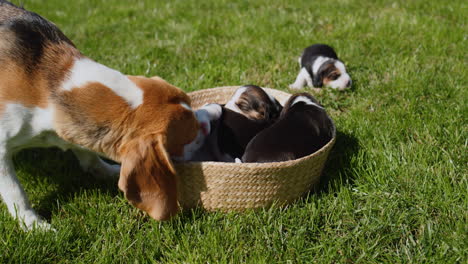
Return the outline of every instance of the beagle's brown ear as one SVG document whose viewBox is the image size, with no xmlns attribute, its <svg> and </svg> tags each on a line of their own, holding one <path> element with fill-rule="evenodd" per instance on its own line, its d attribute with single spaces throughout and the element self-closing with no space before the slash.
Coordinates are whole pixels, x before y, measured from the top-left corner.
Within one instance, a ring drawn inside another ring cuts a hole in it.
<svg viewBox="0 0 468 264">
<path fill-rule="evenodd" d="M 175 176 L 175 171 L 165 148 L 165 138 L 161 135 L 151 135 L 141 138 L 134 139 L 123 146 L 121 153 L 121 171 L 118 186 L 124 193 L 129 202 L 138 208 L 146 212 L 156 220 L 167 220 L 178 212 L 176 181 Z"/>
</svg>

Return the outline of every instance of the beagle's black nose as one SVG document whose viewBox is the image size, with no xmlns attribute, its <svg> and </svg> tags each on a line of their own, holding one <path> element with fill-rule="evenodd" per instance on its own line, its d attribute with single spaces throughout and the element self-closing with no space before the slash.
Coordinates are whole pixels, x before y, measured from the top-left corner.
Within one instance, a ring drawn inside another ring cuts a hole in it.
<svg viewBox="0 0 468 264">
<path fill-rule="evenodd" d="M 350 87 L 351 85 L 351 80 L 349 80 L 346 85 L 346 87 Z"/>
</svg>

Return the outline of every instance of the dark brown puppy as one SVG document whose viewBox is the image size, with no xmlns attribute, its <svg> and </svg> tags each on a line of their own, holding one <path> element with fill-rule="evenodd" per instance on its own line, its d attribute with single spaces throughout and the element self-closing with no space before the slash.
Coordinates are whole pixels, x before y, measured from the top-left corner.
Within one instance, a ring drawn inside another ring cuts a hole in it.
<svg viewBox="0 0 468 264">
<path fill-rule="evenodd" d="M 235 158 L 241 158 L 248 143 L 254 136 L 277 120 L 282 108 L 278 101 L 259 87 L 254 85 L 240 86 L 225 106 L 214 104 L 209 104 L 196 111 L 199 113 L 208 113 L 212 130 L 204 142 L 203 146 L 194 154 L 192 161 L 211 161 L 234 162 Z"/>
<path fill-rule="evenodd" d="M 219 152 L 216 156 L 222 161 L 228 161 L 232 162 L 237 158 L 241 158 L 247 145 L 253 137 L 276 121 L 282 109 L 281 104 L 272 96 L 268 94 L 265 90 L 258 86 L 254 85 L 245 85 L 236 90 L 233 96 L 226 104 L 223 108 L 223 113 L 217 128 L 217 143 L 219 147 Z"/>
<path fill-rule="evenodd" d="M 215 153 L 217 160 L 227 162 L 232 162 L 243 155 L 246 147 L 250 140 L 254 137 L 261 131 L 270 126 L 272 124 L 267 120 L 252 120 L 243 115 L 226 108 L 223 108 L 223 113 L 221 119 L 220 119 L 215 131 L 217 140 L 216 140 L 219 151 L 219 153 Z"/>
<path fill-rule="evenodd" d="M 307 93 L 302 93 L 291 96 L 285 106 L 278 121 L 255 136 L 246 147 L 245 152 L 242 158 L 242 162 L 277 162 L 297 159 L 313 153 L 321 148 L 330 141 L 334 133 L 332 121 L 328 116 L 324 108 L 320 106 L 316 99 Z"/>
</svg>

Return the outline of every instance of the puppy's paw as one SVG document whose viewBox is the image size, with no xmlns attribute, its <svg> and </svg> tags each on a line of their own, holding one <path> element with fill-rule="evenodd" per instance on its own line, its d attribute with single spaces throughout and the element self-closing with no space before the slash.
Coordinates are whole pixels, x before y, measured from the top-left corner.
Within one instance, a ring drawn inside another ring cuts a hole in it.
<svg viewBox="0 0 468 264">
<path fill-rule="evenodd" d="M 318 88 L 312 87 L 311 90 L 312 91 L 316 93 L 320 93 L 324 91 L 323 90 L 322 88 Z"/>
<path fill-rule="evenodd" d="M 288 86 L 290 87 L 289 88 L 293 90 L 298 90 L 303 89 L 303 86 L 292 84 Z"/>
<path fill-rule="evenodd" d="M 235 163 L 242 163 L 241 159 L 237 158 L 235 159 Z"/>
</svg>

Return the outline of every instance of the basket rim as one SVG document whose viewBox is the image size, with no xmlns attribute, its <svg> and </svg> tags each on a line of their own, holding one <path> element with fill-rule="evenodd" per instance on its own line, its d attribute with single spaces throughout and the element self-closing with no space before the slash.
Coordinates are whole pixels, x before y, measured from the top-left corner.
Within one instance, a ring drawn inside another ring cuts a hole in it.
<svg viewBox="0 0 468 264">
<path fill-rule="evenodd" d="M 306 160 L 310 159 L 321 154 L 333 146 L 336 140 L 336 127 L 334 122 L 332 118 L 330 117 L 333 127 L 331 140 L 321 148 L 315 152 L 301 158 L 292 160 L 276 162 L 260 163 L 239 163 L 231 162 L 209 161 L 203 161 L 175 162 L 174 165 L 179 166 L 198 166 L 204 164 L 208 165 L 221 166 L 233 166 L 237 167 L 241 166 L 245 168 L 250 168 L 248 167 L 257 168 L 270 168 L 273 166 L 286 166 L 295 164 L 300 162 Z M 222 90 L 238 88 L 243 86 L 223 86 L 217 87 L 204 89 L 191 92 L 187 93 L 190 95 L 197 94 L 202 94 L 208 90 L 212 91 L 217 90 L 222 91 Z M 286 92 L 281 90 L 265 87 L 261 87 L 268 90 L 273 90 L 277 92 L 281 92 L 287 94 L 291 96 L 292 94 Z"/>
</svg>

